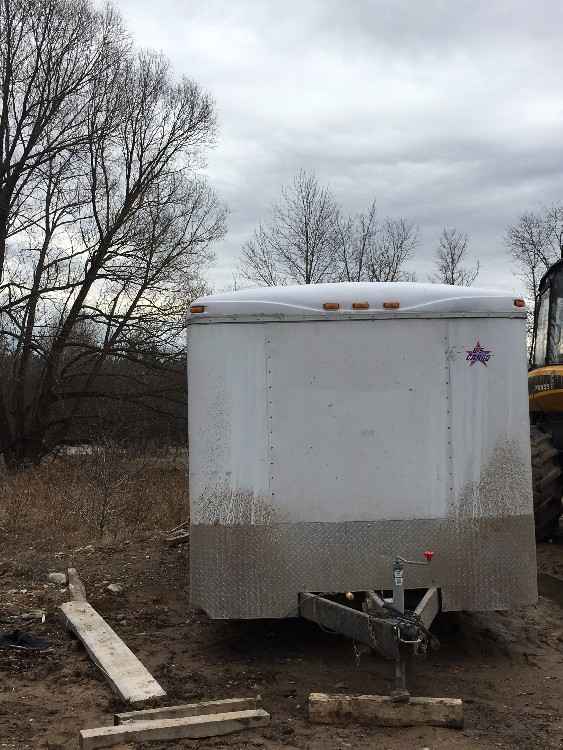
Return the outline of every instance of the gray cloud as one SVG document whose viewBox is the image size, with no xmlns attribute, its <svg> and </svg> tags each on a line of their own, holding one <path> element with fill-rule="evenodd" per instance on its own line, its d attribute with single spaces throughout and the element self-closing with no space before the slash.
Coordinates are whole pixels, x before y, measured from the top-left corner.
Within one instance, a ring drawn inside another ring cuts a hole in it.
<svg viewBox="0 0 563 750">
<path fill-rule="evenodd" d="M 502 242 L 506 225 L 525 210 L 563 199 L 562 146 L 563 97 L 561 90 L 563 5 L 556 0 L 492 2 L 385 0 L 317 0 L 276 2 L 252 0 L 189 2 L 162 0 L 157 6 L 148 0 L 117 0 L 126 22 L 139 45 L 161 49 L 170 57 L 178 73 L 190 75 L 215 95 L 220 121 L 220 141 L 209 157 L 207 173 L 231 211 L 229 235 L 217 250 L 218 262 L 211 281 L 219 288 L 230 284 L 241 246 L 298 167 L 314 169 L 322 181 L 329 183 L 339 201 L 351 212 L 363 209 L 375 195 L 381 214 L 404 215 L 420 223 L 422 245 L 413 266 L 422 278 L 430 270 L 433 249 L 442 225 L 455 226 L 471 235 L 471 251 L 482 260 L 481 284 L 517 285 Z"/>
</svg>

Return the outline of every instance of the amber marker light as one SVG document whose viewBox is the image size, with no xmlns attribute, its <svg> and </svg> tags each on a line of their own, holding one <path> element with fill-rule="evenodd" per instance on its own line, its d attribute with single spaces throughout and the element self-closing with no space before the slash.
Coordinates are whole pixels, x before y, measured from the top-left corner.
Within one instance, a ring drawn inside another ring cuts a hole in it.
<svg viewBox="0 0 563 750">
<path fill-rule="evenodd" d="M 369 306 L 370 307 L 368 302 L 354 302 L 352 305 L 352 309 L 357 310 L 362 310 L 369 309 Z"/>
<path fill-rule="evenodd" d="M 192 305 L 190 308 L 190 312 L 193 314 L 199 314 L 204 313 L 206 309 L 204 305 Z"/>
<path fill-rule="evenodd" d="M 327 302 L 323 304 L 323 309 L 329 311 L 333 311 L 338 310 L 340 309 L 340 305 L 339 303 L 331 302 Z"/>
<path fill-rule="evenodd" d="M 387 301 L 383 303 L 383 308 L 386 309 L 399 309 L 400 307 L 400 302 L 398 301 Z"/>
<path fill-rule="evenodd" d="M 514 305 L 517 307 L 521 308 L 525 307 L 526 304 L 524 299 L 520 298 L 516 298 L 518 299 L 514 299 Z"/>
</svg>

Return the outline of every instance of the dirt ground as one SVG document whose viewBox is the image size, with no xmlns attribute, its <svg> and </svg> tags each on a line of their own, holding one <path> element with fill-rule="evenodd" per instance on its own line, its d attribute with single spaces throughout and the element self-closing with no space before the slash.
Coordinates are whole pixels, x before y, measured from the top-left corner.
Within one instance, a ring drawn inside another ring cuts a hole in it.
<svg viewBox="0 0 563 750">
<path fill-rule="evenodd" d="M 307 721 L 306 703 L 309 692 L 386 693 L 391 689 L 391 665 L 367 653 L 357 665 L 350 642 L 301 621 L 229 623 L 209 621 L 204 614 L 188 610 L 186 546 L 169 549 L 158 536 L 112 545 L 95 543 L 78 549 L 58 549 L 55 542 L 40 543 L 2 534 L 0 538 L 0 631 L 14 628 L 14 617 L 38 608 L 46 610 L 46 623 L 29 622 L 23 626 L 34 635 L 49 639 L 53 651 L 43 654 L 0 649 L 0 749 L 15 750 L 78 748 L 78 730 L 112 723 L 112 713 L 124 709 L 80 646 L 60 625 L 56 607 L 68 598 L 68 590 L 47 581 L 47 573 L 75 565 L 85 584 L 90 601 L 154 674 L 168 692 L 165 704 L 261 694 L 273 721 L 267 728 L 214 739 L 175 741 L 174 748 L 309 748 L 313 750 L 344 748 L 380 748 L 384 750 L 494 748 L 563 748 L 563 545 L 545 544 L 537 548 L 542 595 L 537 605 L 518 612 L 443 617 L 436 627 L 443 646 L 426 660 L 418 661 L 408 683 L 414 695 L 461 697 L 465 700 L 466 721 L 464 730 L 428 728 L 397 729 L 314 726 Z M 169 750 L 172 743 L 155 742 L 131 747 Z M 108 583 L 122 583 L 123 593 L 114 595 L 107 590 Z"/>
</svg>

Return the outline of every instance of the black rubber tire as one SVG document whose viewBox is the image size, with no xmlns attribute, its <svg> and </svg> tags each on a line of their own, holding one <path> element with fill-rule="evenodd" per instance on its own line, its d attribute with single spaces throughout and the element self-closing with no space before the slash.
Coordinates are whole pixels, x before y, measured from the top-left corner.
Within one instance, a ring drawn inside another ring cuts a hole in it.
<svg viewBox="0 0 563 750">
<path fill-rule="evenodd" d="M 534 511 L 536 535 L 536 541 L 544 541 L 552 537 L 559 531 L 559 519 L 563 511 L 562 497 L 563 493 L 563 473 L 561 467 L 559 452 L 554 446 L 550 433 L 542 431 L 536 426 L 531 426 L 531 449 Z"/>
</svg>

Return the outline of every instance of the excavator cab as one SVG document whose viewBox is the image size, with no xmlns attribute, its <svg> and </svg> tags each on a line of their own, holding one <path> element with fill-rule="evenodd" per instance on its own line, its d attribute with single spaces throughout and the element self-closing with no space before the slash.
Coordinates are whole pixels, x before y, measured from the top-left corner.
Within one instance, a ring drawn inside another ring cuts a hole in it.
<svg viewBox="0 0 563 750">
<path fill-rule="evenodd" d="M 530 367 L 528 376 L 534 506 L 537 540 L 553 537 L 559 530 L 559 519 L 562 513 L 563 475 L 562 471 L 563 461 L 563 258 L 549 268 L 540 281 L 538 297 L 535 308 Z"/>
</svg>

